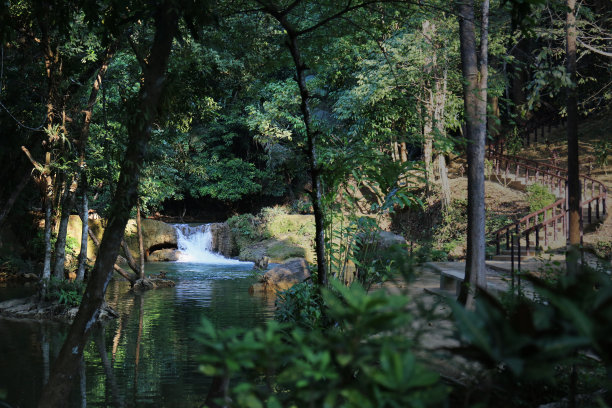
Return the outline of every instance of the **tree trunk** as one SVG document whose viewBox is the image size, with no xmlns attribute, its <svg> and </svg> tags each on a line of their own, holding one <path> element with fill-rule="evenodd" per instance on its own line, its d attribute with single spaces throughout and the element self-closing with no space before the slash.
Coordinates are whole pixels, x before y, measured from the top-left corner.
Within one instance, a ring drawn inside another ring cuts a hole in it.
<svg viewBox="0 0 612 408">
<path fill-rule="evenodd" d="M 120 267 L 117 263 L 114 263 L 113 268 L 118 274 L 130 282 L 130 284 L 133 288 L 135 282 L 138 278 L 138 275 L 134 274 L 132 274 L 129 272 Z M 95 236 L 91 230 L 89 230 L 89 236 L 96 247 L 100 248 L 100 243 L 96 236 Z"/>
<path fill-rule="evenodd" d="M 579 174 L 578 118 L 577 108 L 576 85 L 576 21 L 575 0 L 567 0 L 566 33 L 566 68 L 571 80 L 571 85 L 567 87 L 567 130 L 568 152 L 568 181 L 569 239 L 566 256 L 567 272 L 572 275 L 578 272 L 578 261 L 581 241 L 580 224 L 580 209 L 581 192 Z"/>
<path fill-rule="evenodd" d="M 78 312 L 53 367 L 51 376 L 42 393 L 39 402 L 39 407 L 57 407 L 63 405 L 70 392 L 77 368 L 92 327 L 97 319 L 119 250 L 119 246 L 131 211 L 136 201 L 140 170 L 151 134 L 152 124 L 157 112 L 173 39 L 177 29 L 178 18 L 176 12 L 176 8 L 165 2 L 158 7 L 155 17 L 155 34 L 138 97 L 138 108 L 130 117 L 128 126 L 129 142 L 122 164 L 119 180 L 110 211 L 109 222 L 105 230 L 96 261 Z"/>
<path fill-rule="evenodd" d="M 107 49 L 97 74 L 94 80 L 87 105 L 83 111 L 84 115 L 83 125 L 80 132 L 79 143 L 79 175 L 81 179 L 82 200 L 81 204 L 82 235 L 78 266 L 76 279 L 80 281 L 84 280 L 85 269 L 87 260 L 88 232 L 88 183 L 86 171 L 85 151 L 88 139 L 93 109 L 104 77 L 107 71 L 110 62 L 116 51 L 118 44 L 115 40 Z"/>
<path fill-rule="evenodd" d="M 317 158 L 317 137 L 319 133 L 317 130 L 313 129 L 310 102 L 311 96 L 307 88 L 306 79 L 306 72 L 307 68 L 302 58 L 298 42 L 298 33 L 294 27 L 288 22 L 285 14 L 279 13 L 274 10 L 268 10 L 273 17 L 278 21 L 285 30 L 287 35 L 287 42 L 286 44 L 290 51 L 296 71 L 296 79 L 300 93 L 301 101 L 300 107 L 304 123 L 307 142 L 307 149 L 308 165 L 311 178 L 312 189 L 311 196 L 315 221 L 315 251 L 317 259 L 318 283 L 323 286 L 326 286 L 328 282 L 327 265 L 325 261 L 325 237 L 323 205 L 322 200 L 323 191 L 320 175 L 320 168 Z"/>
<path fill-rule="evenodd" d="M 445 214 L 449 211 L 451 202 L 451 194 L 449 182 L 448 177 L 448 172 L 444 155 L 439 153 L 437 158 L 439 175 L 440 179 L 439 179 L 441 190 L 441 197 L 442 209 Z"/>
<path fill-rule="evenodd" d="M 81 183 L 82 196 L 81 207 L 81 212 L 80 216 L 82 223 L 81 241 L 76 278 L 77 281 L 84 281 L 85 270 L 87 262 L 88 242 L 89 229 L 88 228 L 88 196 L 87 198 L 88 188 L 87 177 L 84 171 L 81 174 Z"/>
<path fill-rule="evenodd" d="M 44 201 L 45 215 L 44 236 L 45 254 L 44 258 L 42 279 L 43 281 L 43 289 L 46 288 L 46 282 L 50 279 L 51 275 L 51 259 L 52 247 L 51 243 L 52 221 L 52 202 L 51 198 L 47 196 Z M 43 295 L 44 298 L 44 292 Z"/>
<path fill-rule="evenodd" d="M 441 80 L 437 78 L 435 86 L 436 91 L 434 117 L 435 126 L 438 137 L 445 137 L 446 130 L 445 125 L 445 112 L 447 88 L 447 70 L 445 67 Z M 438 150 L 438 155 L 437 159 L 439 174 L 439 182 L 441 190 L 441 195 L 442 209 L 444 213 L 448 212 L 451 202 L 451 193 L 448 178 L 448 173 L 444 155 L 442 151 Z"/>
<path fill-rule="evenodd" d="M 139 266 L 136 262 L 125 240 L 126 239 L 122 239 L 121 244 L 121 248 L 122 248 L 129 266 L 139 277 L 140 275 L 140 270 L 141 270 Z"/>
<path fill-rule="evenodd" d="M 55 253 L 54 276 L 63 280 L 65 267 L 65 250 L 67 238 L 67 232 L 70 214 L 74 204 L 77 185 L 76 179 L 73 179 L 70 187 L 65 190 L 61 205 L 61 214 L 55 249 Z"/>
<path fill-rule="evenodd" d="M 488 24 L 489 0 L 484 0 L 482 7 L 480 57 L 476 47 L 474 0 L 465 0 L 457 3 L 459 17 L 461 56 L 463 78 L 464 102 L 466 121 L 467 149 L 468 202 L 467 249 L 465 276 L 458 300 L 468 308 L 473 307 L 475 293 L 478 288 L 486 289 L 485 240 L 485 215 L 484 162 L 486 131 L 486 119 L 488 60 Z"/>
<path fill-rule="evenodd" d="M 423 36 L 430 47 L 428 54 L 425 59 L 424 74 L 430 77 L 425 80 L 424 91 L 426 103 L 423 132 L 424 141 L 423 146 L 423 157 L 428 195 L 431 196 L 432 192 L 430 186 L 434 183 L 433 164 L 433 145 L 435 124 L 436 94 L 435 90 L 437 85 L 436 77 L 436 65 L 437 61 L 435 47 L 433 43 L 433 38 L 435 34 L 435 27 L 428 19 L 422 22 L 422 32 Z"/>
<path fill-rule="evenodd" d="M 145 257 L 143 239 L 141 223 L 140 203 L 138 201 L 137 206 L 137 230 L 139 245 L 139 278 L 144 280 L 144 275 L 145 269 L 144 265 L 145 261 Z"/>
</svg>

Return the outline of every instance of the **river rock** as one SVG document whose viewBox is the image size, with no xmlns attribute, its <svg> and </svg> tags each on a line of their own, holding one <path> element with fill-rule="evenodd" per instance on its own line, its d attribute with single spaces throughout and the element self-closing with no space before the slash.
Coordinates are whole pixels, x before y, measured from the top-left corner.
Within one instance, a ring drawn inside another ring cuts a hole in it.
<svg viewBox="0 0 612 408">
<path fill-rule="evenodd" d="M 145 251 L 145 256 L 162 249 L 177 249 L 177 235 L 174 226 L 157 220 L 149 219 L 142 219 L 143 244 Z M 129 220 L 126 226 L 125 232 L 126 242 L 135 260 L 139 259 L 139 247 L 136 222 L 135 220 Z M 81 221 L 79 216 L 73 215 L 69 219 L 68 235 L 74 239 L 76 253 L 80 252 L 81 230 Z M 106 219 L 88 219 L 88 227 L 100 242 L 106 226 Z M 92 260 L 95 259 L 98 249 L 90 238 L 88 241 L 88 258 Z"/>
<path fill-rule="evenodd" d="M 149 254 L 148 261 L 153 262 L 170 262 L 178 260 L 178 255 L 179 251 L 175 249 L 162 249 L 153 252 Z"/>
<path fill-rule="evenodd" d="M 300 258 L 288 260 L 288 261 L 268 271 L 259 278 L 259 283 L 252 285 L 249 289 L 249 293 L 266 292 L 273 292 L 286 290 L 296 284 L 304 281 L 311 277 L 310 273 L 309 266 L 305 259 Z"/>
<path fill-rule="evenodd" d="M 141 223 L 142 227 L 143 242 L 146 258 L 152 252 L 163 249 L 177 249 L 177 235 L 174 226 L 165 223 L 161 221 L 149 219 L 143 219 Z M 135 259 L 138 259 L 139 250 L 137 229 L 135 220 L 129 220 L 126 229 L 126 241 Z"/>
<path fill-rule="evenodd" d="M 254 262 L 254 267 L 257 269 L 265 270 L 268 266 L 270 258 L 266 256 L 262 256 L 262 257 Z"/>
<path fill-rule="evenodd" d="M 157 277 L 149 277 L 151 278 L 138 279 L 134 284 L 131 291 L 138 292 L 143 292 L 149 290 L 163 288 L 172 287 L 176 286 L 174 281 Z"/>
<path fill-rule="evenodd" d="M 132 288 L 133 291 L 138 292 L 143 291 L 150 290 L 155 288 L 155 284 L 149 279 L 147 278 L 143 278 L 145 279 L 138 279 L 134 284 Z"/>
<path fill-rule="evenodd" d="M 386 250 L 390 248 L 395 245 L 406 245 L 407 243 L 405 239 L 401 235 L 395 234 L 391 232 L 385 231 L 379 231 L 371 238 L 374 244 L 378 250 Z"/>
<path fill-rule="evenodd" d="M 221 254 L 226 257 L 230 257 L 238 255 L 238 251 L 236 246 L 232 237 L 231 230 L 227 223 L 213 223 L 209 225 L 212 238 L 211 249 L 215 252 Z"/>
</svg>

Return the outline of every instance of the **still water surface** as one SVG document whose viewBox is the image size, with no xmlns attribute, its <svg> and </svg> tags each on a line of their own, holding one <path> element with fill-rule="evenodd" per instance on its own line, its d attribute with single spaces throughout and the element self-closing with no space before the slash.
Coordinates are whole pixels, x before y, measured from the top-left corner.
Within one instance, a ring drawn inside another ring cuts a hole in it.
<svg viewBox="0 0 612 408">
<path fill-rule="evenodd" d="M 137 407 L 196 407 L 202 404 L 208 390 L 209 380 L 198 372 L 198 356 L 201 350 L 193 335 L 202 317 L 206 316 L 218 327 L 251 327 L 262 323 L 272 315 L 273 307 L 269 300 L 248 295 L 248 288 L 253 282 L 251 262 L 218 265 L 182 262 L 168 263 L 151 263 L 146 266 L 147 274 L 155 274 L 164 269 L 169 279 L 176 281 L 176 287 L 155 290 L 139 295 L 129 292 L 128 282 L 111 282 L 107 292 L 107 302 L 119 313 L 120 317 L 95 330 L 84 354 L 84 361 L 70 397 L 70 407 L 112 407 L 116 406 Z M 35 406 L 52 363 L 60 348 L 68 327 L 61 324 L 28 322 L 0 319 L 0 399 L 14 407 L 30 407 Z"/>
</svg>

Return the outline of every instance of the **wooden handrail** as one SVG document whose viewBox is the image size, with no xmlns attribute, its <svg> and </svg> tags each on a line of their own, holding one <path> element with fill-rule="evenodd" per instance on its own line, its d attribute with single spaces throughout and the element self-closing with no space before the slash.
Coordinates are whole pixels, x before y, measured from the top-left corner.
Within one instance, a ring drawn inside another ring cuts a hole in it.
<svg viewBox="0 0 612 408">
<path fill-rule="evenodd" d="M 539 240 L 539 231 L 544 229 L 545 233 L 544 241 L 549 241 L 546 235 L 547 227 L 552 223 L 555 238 L 557 233 L 557 222 L 562 221 L 564 234 L 567 235 L 566 220 L 568 209 L 566 197 L 558 197 L 555 202 L 539 210 L 529 214 L 493 232 L 498 255 L 500 251 L 501 240 L 505 236 L 507 249 L 512 245 L 512 261 L 514 257 L 514 247 L 510 237 L 518 237 L 519 247 L 521 237 L 525 236 L 527 249 L 529 246 L 529 235 L 535 231 L 537 244 Z M 563 191 L 565 196 L 567 192 L 567 169 L 529 159 L 501 154 L 490 150 L 487 155 L 496 162 L 494 166 L 496 173 L 505 173 L 506 178 L 510 176 L 510 165 L 512 165 L 515 179 L 521 176 L 521 168 L 524 172 L 525 182 L 529 183 L 530 178 L 550 179 L 545 184 L 552 187 L 556 184 L 559 194 Z M 583 186 L 581 194 L 581 210 L 587 208 L 589 223 L 591 219 L 592 209 L 591 203 L 596 202 L 595 210 L 597 219 L 600 215 L 599 209 L 601 202 L 602 213 L 606 215 L 607 188 L 603 183 L 588 176 L 581 175 Z M 588 184 L 590 184 L 590 197 L 586 197 Z"/>
</svg>

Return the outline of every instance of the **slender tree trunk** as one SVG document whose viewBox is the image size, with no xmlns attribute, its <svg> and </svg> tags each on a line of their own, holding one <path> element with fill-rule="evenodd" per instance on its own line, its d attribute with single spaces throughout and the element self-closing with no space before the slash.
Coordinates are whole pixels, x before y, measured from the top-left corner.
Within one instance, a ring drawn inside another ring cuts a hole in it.
<svg viewBox="0 0 612 408">
<path fill-rule="evenodd" d="M 578 273 L 578 262 L 580 247 L 580 210 L 581 192 L 579 174 L 578 118 L 576 90 L 576 21 L 575 0 L 567 0 L 566 31 L 566 68 L 572 83 L 567 88 L 567 131 L 568 153 L 568 181 L 569 239 L 566 256 L 567 262 L 567 273 L 572 274 Z"/>
<path fill-rule="evenodd" d="M 77 368 L 92 327 L 97 319 L 118 253 L 119 247 L 130 212 L 136 202 L 139 177 L 139 172 L 151 134 L 151 130 L 161 97 L 161 93 L 173 39 L 177 30 L 178 20 L 175 7 L 165 2 L 158 7 L 155 17 L 155 34 L 138 97 L 138 109 L 131 115 L 128 126 L 129 142 L 123 161 L 117 189 L 113 198 L 109 219 L 95 264 L 78 312 L 53 367 L 51 376 L 40 397 L 39 407 L 55 407 L 62 406 L 70 391 Z"/>
<path fill-rule="evenodd" d="M 473 307 L 475 291 L 479 288 L 486 289 L 485 240 L 485 211 L 484 162 L 486 130 L 487 81 L 488 73 L 488 24 L 489 0 L 484 0 L 482 6 L 480 56 L 476 47 L 474 0 L 464 0 L 457 3 L 459 15 L 461 56 L 462 65 L 467 142 L 468 209 L 467 244 L 467 252 L 465 276 L 458 300 L 467 307 Z"/>
<path fill-rule="evenodd" d="M 122 238 L 121 245 L 124 253 L 129 266 L 139 277 L 140 275 L 140 268 L 138 264 L 136 262 L 124 238 L 123 240 Z"/>
<path fill-rule="evenodd" d="M 45 254 L 44 259 L 42 279 L 43 283 L 43 292 L 46 288 L 46 282 L 50 279 L 51 275 L 51 249 L 52 247 L 51 243 L 52 221 L 52 202 L 51 197 L 47 196 L 44 201 L 45 217 L 44 234 Z M 44 298 L 45 293 L 43 293 Z"/>
<path fill-rule="evenodd" d="M 306 83 L 306 72 L 307 68 L 303 60 L 298 42 L 298 34 L 294 26 L 287 21 L 286 15 L 278 12 L 276 10 L 268 9 L 270 13 L 281 25 L 285 29 L 287 36 L 287 40 L 286 44 L 290 51 L 296 71 L 296 79 L 300 93 L 301 101 L 300 107 L 305 127 L 307 146 L 308 165 L 311 178 L 312 189 L 311 196 L 315 221 L 315 251 L 317 259 L 317 266 L 319 285 L 326 286 L 328 282 L 327 265 L 325 261 L 325 228 L 322 198 L 323 192 L 322 182 L 320 176 L 320 168 L 317 157 L 317 142 L 318 130 L 313 129 L 310 102 L 311 96 Z"/>
<path fill-rule="evenodd" d="M 81 174 L 81 183 L 82 196 L 81 207 L 81 212 L 80 217 L 82 221 L 81 241 L 76 280 L 80 282 L 84 280 L 86 264 L 87 264 L 88 240 L 89 231 L 88 224 L 88 188 L 87 177 L 83 171 Z"/>
<path fill-rule="evenodd" d="M 445 126 L 445 112 L 447 89 L 447 69 L 444 68 L 442 79 L 436 79 L 436 99 L 436 107 L 434 111 L 434 119 L 436 132 L 439 137 L 444 137 L 446 129 Z M 445 213 L 449 210 L 451 202 L 451 194 L 445 158 L 443 153 L 439 151 L 437 159 L 439 174 L 439 182 L 441 190 L 441 195 L 442 209 Z"/>
<path fill-rule="evenodd" d="M 65 250 L 67 238 L 67 232 L 70 214 L 74 204 L 77 185 L 76 179 L 73 179 L 70 188 L 66 188 L 63 197 L 61 205 L 61 214 L 55 247 L 55 253 L 54 276 L 63 280 L 65 267 Z"/>
<path fill-rule="evenodd" d="M 408 162 L 407 146 L 405 141 L 404 141 L 400 143 L 401 160 L 403 164 L 404 163 Z"/>
<path fill-rule="evenodd" d="M 130 282 L 130 284 L 132 287 L 138 278 L 138 275 L 132 274 L 122 268 L 116 263 L 113 265 L 113 269 L 121 276 Z M 88 230 L 89 236 L 96 247 L 100 248 L 100 243 L 99 241 L 92 231 L 90 229 Z"/>
<path fill-rule="evenodd" d="M 137 230 L 139 245 L 139 278 L 144 280 L 144 275 L 145 269 L 144 265 L 145 261 L 145 257 L 143 239 L 141 223 L 140 203 L 138 201 L 137 206 Z"/>
<path fill-rule="evenodd" d="M 432 192 L 430 186 L 434 184 L 433 161 L 433 149 L 435 113 L 436 107 L 436 66 L 437 61 L 435 47 L 433 43 L 433 39 L 435 35 L 435 26 L 428 19 L 422 22 L 422 34 L 425 40 L 429 45 L 428 53 L 425 59 L 424 74 L 430 77 L 424 81 L 424 92 L 426 95 L 426 105 L 423 132 L 424 141 L 423 146 L 423 158 L 425 169 L 425 175 L 427 182 L 427 189 L 431 198 Z"/>
<path fill-rule="evenodd" d="M 440 180 L 439 180 L 441 188 L 442 195 L 441 199 L 443 212 L 447 213 L 450 208 L 451 200 L 451 194 L 449 182 L 448 177 L 448 172 L 444 155 L 442 154 L 438 154 L 437 158 Z"/>
<path fill-rule="evenodd" d="M 94 106 L 104 77 L 108 69 L 109 64 L 116 51 L 118 44 L 116 40 L 106 49 L 106 53 L 95 78 L 90 93 L 88 103 L 83 111 L 84 115 L 83 125 L 80 132 L 79 143 L 79 174 L 81 181 L 82 198 L 81 207 L 82 232 L 81 239 L 81 246 L 76 279 L 80 281 L 84 280 L 85 269 L 87 260 L 88 232 L 88 183 L 86 170 L 85 152 L 89 134 L 89 130 Z"/>
</svg>

